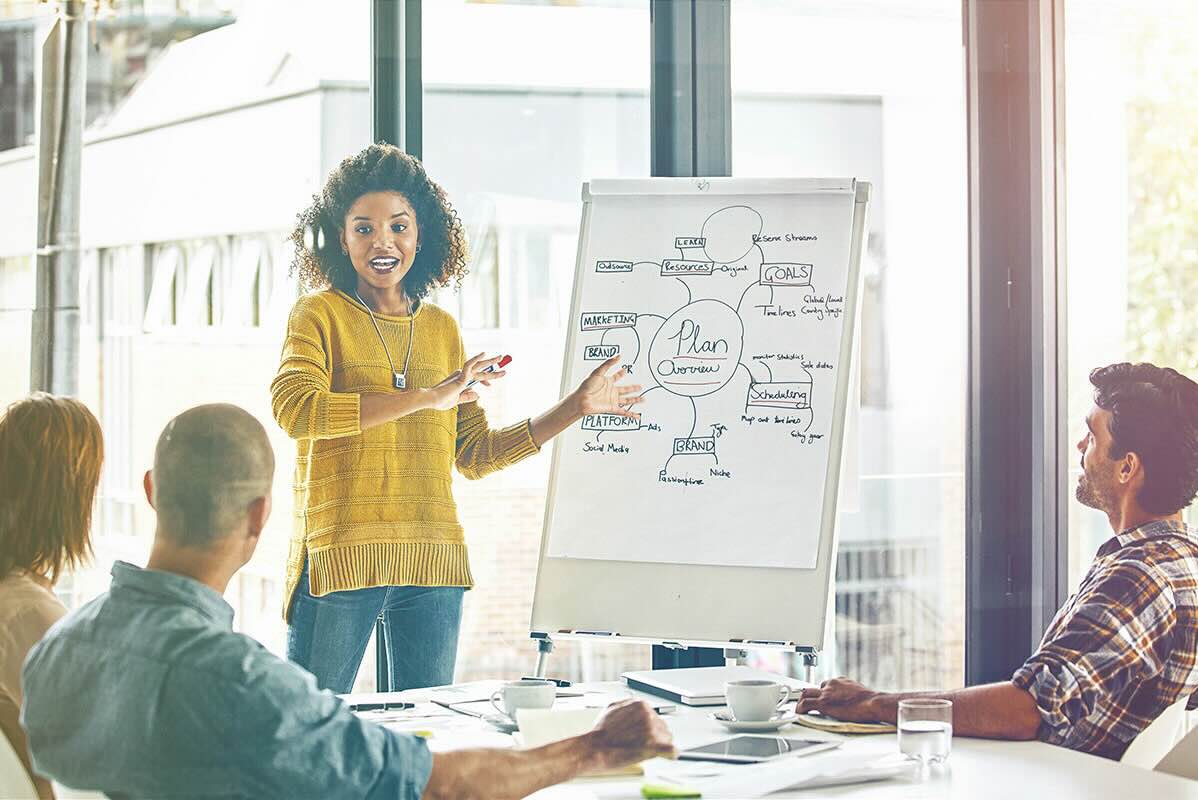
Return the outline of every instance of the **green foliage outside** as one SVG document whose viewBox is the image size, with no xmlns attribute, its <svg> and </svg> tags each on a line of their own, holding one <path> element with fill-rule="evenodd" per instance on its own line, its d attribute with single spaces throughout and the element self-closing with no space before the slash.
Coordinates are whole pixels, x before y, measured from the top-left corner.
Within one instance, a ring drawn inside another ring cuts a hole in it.
<svg viewBox="0 0 1198 800">
<path fill-rule="evenodd" d="M 1193 46 L 1193 33 L 1198 30 L 1198 3 L 1174 7 L 1174 13 L 1162 16 L 1142 15 L 1144 28 L 1132 39 L 1136 70 L 1128 112 L 1129 221 L 1127 351 L 1129 359 L 1173 367 L 1198 380 L 1198 214 L 1198 56 Z"/>
</svg>

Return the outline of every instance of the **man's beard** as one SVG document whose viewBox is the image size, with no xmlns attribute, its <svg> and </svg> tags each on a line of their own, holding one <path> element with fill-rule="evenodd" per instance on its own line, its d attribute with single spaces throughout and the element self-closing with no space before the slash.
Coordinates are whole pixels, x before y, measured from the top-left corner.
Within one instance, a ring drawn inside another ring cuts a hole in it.
<svg viewBox="0 0 1198 800">
<path fill-rule="evenodd" d="M 1090 474 L 1083 472 L 1076 487 L 1075 494 L 1078 501 L 1084 505 L 1107 513 L 1113 505 L 1110 493 L 1105 491 L 1101 483 L 1092 480 Z"/>
</svg>

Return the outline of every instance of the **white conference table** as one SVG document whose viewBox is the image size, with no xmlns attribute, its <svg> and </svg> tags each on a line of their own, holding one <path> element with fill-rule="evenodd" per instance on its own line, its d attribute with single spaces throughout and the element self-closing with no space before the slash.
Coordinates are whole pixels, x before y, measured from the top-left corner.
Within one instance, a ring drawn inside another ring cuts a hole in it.
<svg viewBox="0 0 1198 800">
<path fill-rule="evenodd" d="M 924 798 L 1052 798 L 1056 800 L 1128 800 L 1171 800 L 1183 798 L 1198 800 L 1198 783 L 1039 742 L 1006 742 L 955 737 L 950 758 L 945 766 L 933 768 L 923 780 L 899 779 L 842 786 L 787 790 L 771 794 L 770 798 L 842 798 L 880 800 Z M 434 732 L 428 743 L 433 752 L 480 746 L 512 746 L 511 737 L 498 733 L 483 721 L 458 715 L 421 717 L 421 708 L 437 708 L 424 702 L 428 691 L 396 693 L 392 696 L 418 702 L 410 721 L 397 714 L 384 724 L 396 730 L 424 729 Z M 699 708 L 677 705 L 675 712 L 662 717 L 672 731 L 679 750 L 727 738 L 731 734 L 709 717 L 714 708 Z M 578 779 L 565 786 L 533 795 L 538 800 L 584 800 L 588 798 L 640 798 L 641 777 Z M 862 765 L 897 752 L 896 735 L 837 736 L 791 725 L 779 733 L 793 738 L 842 739 L 842 747 L 829 752 L 861 754 Z M 633 692 L 616 683 L 578 684 L 570 690 L 607 693 L 625 693 L 659 704 L 667 701 Z M 820 753 L 799 758 L 820 759 Z"/>
</svg>

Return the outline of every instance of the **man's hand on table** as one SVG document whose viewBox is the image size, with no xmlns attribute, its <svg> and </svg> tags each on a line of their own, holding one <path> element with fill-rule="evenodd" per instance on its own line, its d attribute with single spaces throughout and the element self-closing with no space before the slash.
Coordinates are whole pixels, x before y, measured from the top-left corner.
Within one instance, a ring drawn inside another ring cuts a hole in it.
<svg viewBox="0 0 1198 800">
<path fill-rule="evenodd" d="M 1000 739 L 1027 740 L 1038 738 L 1042 723 L 1041 714 L 1035 696 L 1009 680 L 948 691 L 889 693 L 873 691 L 854 681 L 842 677 L 823 682 L 819 688 L 803 689 L 796 704 L 796 713 L 802 714 L 815 711 L 843 721 L 896 723 L 899 701 L 910 698 L 946 699 L 953 703 L 952 716 L 954 735 Z"/>
<path fill-rule="evenodd" d="M 542 788 L 571 779 L 579 774 L 624 766 L 657 756 L 672 757 L 675 753 L 670 732 L 648 705 L 640 701 L 626 701 L 611 706 L 593 729 L 585 734 L 530 750 L 498 749 L 461 750 L 434 753 L 431 771 L 423 796 L 427 800 L 465 800 L 476 798 L 495 800 L 522 798 Z"/>
<path fill-rule="evenodd" d="M 886 719 L 878 701 L 882 694 L 871 690 L 857 682 L 842 677 L 825 681 L 817 688 L 807 688 L 800 690 L 799 698 L 796 704 L 796 714 L 802 714 L 817 711 L 840 720 L 850 722 L 861 722 L 894 721 Z"/>
<path fill-rule="evenodd" d="M 643 701 L 628 700 L 611 706 L 599 721 L 594 729 L 583 737 L 589 750 L 592 763 L 588 771 L 617 768 L 655 757 L 673 758 L 676 754 L 671 733 L 658 715 Z"/>
</svg>

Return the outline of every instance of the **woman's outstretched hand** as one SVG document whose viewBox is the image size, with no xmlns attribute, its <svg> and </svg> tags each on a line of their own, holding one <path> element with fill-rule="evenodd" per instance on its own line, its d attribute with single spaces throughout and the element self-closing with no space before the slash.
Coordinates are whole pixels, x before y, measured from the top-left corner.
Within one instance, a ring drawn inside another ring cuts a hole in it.
<svg viewBox="0 0 1198 800">
<path fill-rule="evenodd" d="M 473 379 L 487 386 L 506 375 L 506 371 L 501 369 L 486 373 L 484 380 L 483 371 L 499 362 L 503 356 L 487 358 L 481 353 L 466 361 L 461 369 L 451 374 L 441 382 L 424 390 L 427 402 L 426 407 L 437 410 L 450 410 L 461 404 L 476 401 L 479 395 L 469 385 Z"/>
<path fill-rule="evenodd" d="M 622 368 L 612 374 L 607 374 L 619 362 L 619 354 L 600 364 L 579 386 L 572 395 L 576 413 L 580 416 L 591 414 L 610 414 L 639 419 L 640 414 L 632 410 L 633 406 L 641 402 L 642 386 L 633 384 L 623 386 L 618 383 L 628 375 L 627 369 Z"/>
</svg>

